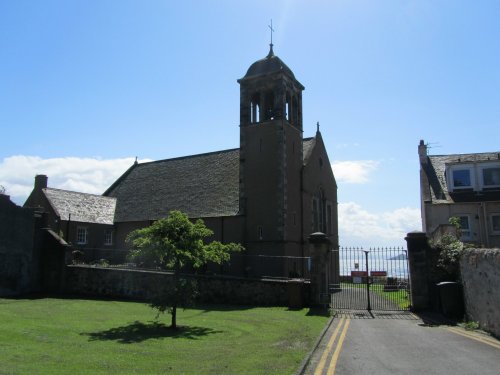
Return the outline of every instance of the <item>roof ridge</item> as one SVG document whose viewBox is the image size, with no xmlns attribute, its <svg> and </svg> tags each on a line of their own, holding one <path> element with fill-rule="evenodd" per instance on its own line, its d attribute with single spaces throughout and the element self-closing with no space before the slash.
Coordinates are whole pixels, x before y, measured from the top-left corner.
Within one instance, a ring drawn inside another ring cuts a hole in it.
<svg viewBox="0 0 500 375">
<path fill-rule="evenodd" d="M 227 153 L 231 152 L 238 151 L 241 149 L 239 148 L 234 148 L 232 149 L 228 149 L 198 154 L 191 155 L 187 155 L 178 157 L 163 159 L 151 161 L 149 162 L 139 163 L 138 166 L 150 164 L 159 163 L 169 161 L 173 161 L 187 159 L 205 156 L 208 156 L 218 154 Z"/>
<path fill-rule="evenodd" d="M 57 188 L 48 187 L 43 189 L 44 190 L 52 190 L 70 193 L 74 194 L 87 195 L 101 198 L 112 199 L 117 199 L 114 197 L 104 196 L 99 194 L 89 193 L 75 191 L 71 190 L 61 189 Z"/>
</svg>

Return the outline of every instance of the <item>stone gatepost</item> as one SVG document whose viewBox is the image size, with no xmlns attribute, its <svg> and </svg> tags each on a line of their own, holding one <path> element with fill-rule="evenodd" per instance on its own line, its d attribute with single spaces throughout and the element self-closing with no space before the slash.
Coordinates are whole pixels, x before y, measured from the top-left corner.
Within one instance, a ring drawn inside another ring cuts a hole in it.
<svg viewBox="0 0 500 375">
<path fill-rule="evenodd" d="M 310 287 L 310 291 L 311 305 L 324 305 L 329 303 L 329 292 L 328 288 L 329 280 L 329 261 L 330 241 L 324 233 L 316 232 L 309 236 L 311 264 L 310 277 L 311 282 Z"/>
<path fill-rule="evenodd" d="M 411 306 L 413 311 L 425 310 L 430 307 L 429 281 L 428 252 L 430 250 L 425 232 L 415 231 L 407 234 L 406 238 L 408 251 L 408 257 L 410 273 L 411 301 Z"/>
</svg>

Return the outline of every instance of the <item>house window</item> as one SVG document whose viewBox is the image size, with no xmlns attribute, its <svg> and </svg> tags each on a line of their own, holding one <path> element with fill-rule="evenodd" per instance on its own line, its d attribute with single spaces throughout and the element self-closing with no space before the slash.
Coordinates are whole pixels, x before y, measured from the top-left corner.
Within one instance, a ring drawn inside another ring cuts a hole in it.
<svg viewBox="0 0 500 375">
<path fill-rule="evenodd" d="M 483 186 L 487 188 L 490 187 L 499 187 L 500 185 L 500 167 L 491 167 L 487 168 L 483 168 L 482 171 L 483 182 Z"/>
<path fill-rule="evenodd" d="M 453 187 L 454 188 L 468 188 L 472 187 L 471 181 L 470 170 L 468 169 L 457 169 L 452 171 Z"/>
<path fill-rule="evenodd" d="M 113 230 L 109 229 L 106 229 L 104 232 L 104 245 L 108 245 L 108 246 L 113 244 Z"/>
<path fill-rule="evenodd" d="M 464 240 L 470 240 L 471 238 L 471 232 L 469 216 L 462 215 L 464 216 L 456 216 L 458 217 L 460 221 L 461 239 Z"/>
<path fill-rule="evenodd" d="M 495 234 L 500 234 L 500 214 L 493 214 L 491 216 L 492 232 Z"/>
<path fill-rule="evenodd" d="M 77 244 L 87 244 L 88 236 L 88 229 L 85 227 L 77 227 L 77 234 L 76 232 L 77 238 Z"/>
</svg>

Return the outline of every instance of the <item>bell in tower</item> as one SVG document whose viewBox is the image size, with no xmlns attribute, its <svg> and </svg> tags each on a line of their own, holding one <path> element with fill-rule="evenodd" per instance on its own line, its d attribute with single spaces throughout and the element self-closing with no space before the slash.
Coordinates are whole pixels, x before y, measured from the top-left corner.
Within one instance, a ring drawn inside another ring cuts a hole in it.
<svg viewBox="0 0 500 375">
<path fill-rule="evenodd" d="M 296 80 L 294 75 L 290 68 L 278 57 L 273 53 L 273 44 L 270 44 L 270 51 L 266 57 L 253 63 L 249 68 L 245 76 L 238 80 L 240 87 L 240 125 L 243 126 L 281 119 L 285 120 L 290 124 L 302 131 L 302 92 L 304 88 L 300 82 Z"/>
</svg>

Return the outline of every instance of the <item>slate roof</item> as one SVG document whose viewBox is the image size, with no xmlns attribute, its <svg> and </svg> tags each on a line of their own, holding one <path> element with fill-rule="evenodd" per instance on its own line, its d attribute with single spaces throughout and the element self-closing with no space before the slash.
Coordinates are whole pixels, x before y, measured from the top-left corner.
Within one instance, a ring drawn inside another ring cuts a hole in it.
<svg viewBox="0 0 500 375">
<path fill-rule="evenodd" d="M 492 195 L 487 192 L 480 196 L 465 193 L 449 194 L 445 175 L 446 165 L 457 164 L 464 164 L 478 162 L 495 161 L 499 161 L 499 152 L 489 152 L 487 153 L 461 154 L 440 155 L 428 156 L 428 164 L 422 166 L 427 178 L 429 185 L 427 192 L 424 197 L 424 201 L 429 201 L 436 204 L 441 203 L 452 203 L 458 201 L 485 201 L 485 195 Z M 495 197 L 492 196 L 492 199 L 496 199 L 497 194 L 495 191 Z"/>
<path fill-rule="evenodd" d="M 135 163 L 102 195 L 117 198 L 115 217 L 115 222 L 125 222 L 154 220 L 164 217 L 171 210 L 180 210 L 192 218 L 220 217 L 237 215 L 239 211 L 239 148 L 221 151 L 144 163 Z M 303 141 L 304 156 L 309 155 L 314 145 L 314 138 L 308 138 Z"/>
<path fill-rule="evenodd" d="M 114 222 L 114 217 L 116 202 L 115 198 L 63 190 L 51 188 L 44 188 L 42 191 L 61 220 L 68 220 L 71 213 L 71 221 L 91 223 L 106 224 L 112 225 Z"/>
<path fill-rule="evenodd" d="M 316 143 L 316 139 L 313 137 L 309 137 L 311 138 L 304 138 L 303 141 L 303 164 L 306 165 L 309 158 Z"/>
<path fill-rule="evenodd" d="M 192 218 L 230 216 L 236 215 L 239 210 L 239 149 L 232 149 L 223 151 L 144 163 L 134 165 L 103 194 L 107 196 L 116 197 L 118 201 L 115 217 L 115 222 L 155 220 L 166 216 L 168 212 L 175 209 L 182 211 Z"/>
</svg>

